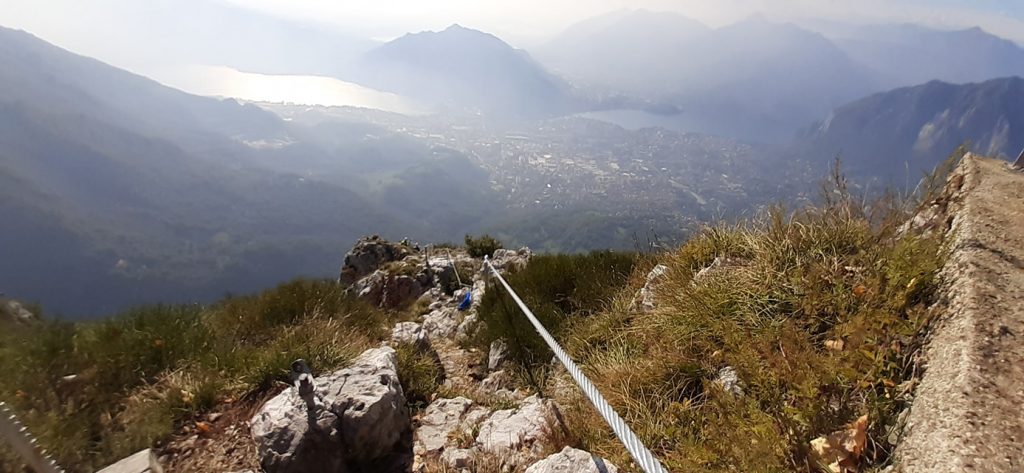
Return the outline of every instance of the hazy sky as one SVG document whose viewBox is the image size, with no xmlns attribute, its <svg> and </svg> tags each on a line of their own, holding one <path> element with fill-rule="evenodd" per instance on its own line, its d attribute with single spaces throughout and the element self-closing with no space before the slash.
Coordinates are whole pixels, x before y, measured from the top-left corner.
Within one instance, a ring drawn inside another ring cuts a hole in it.
<svg viewBox="0 0 1024 473">
<path fill-rule="evenodd" d="M 489 31 L 520 47 L 527 47 L 556 33 L 574 22 L 614 10 L 632 8 L 679 12 L 713 26 L 719 26 L 760 12 L 777 21 L 814 17 L 855 22 L 913 22 L 951 28 L 976 26 L 1024 44 L 1024 1 L 1020 0 L 514 0 L 137 0 L 2 0 L 0 4 L 0 25 L 24 29 L 66 47 L 74 48 L 73 42 L 99 44 L 103 36 L 113 36 L 121 26 L 162 20 L 146 16 L 145 11 L 172 7 L 184 13 L 201 4 L 228 3 L 281 18 L 315 22 L 363 36 L 387 39 L 409 31 L 440 29 L 452 23 Z M 132 44 L 121 42 L 106 47 L 132 48 Z"/>
<path fill-rule="evenodd" d="M 214 66 L 227 64 L 207 53 L 217 44 L 235 42 L 235 49 L 225 48 L 237 64 L 256 63 L 267 56 L 286 57 L 305 54 L 313 58 L 340 57 L 348 36 L 386 40 L 410 31 L 439 30 L 453 23 L 490 32 L 518 47 L 529 49 L 576 22 L 612 11 L 630 8 L 678 12 L 716 27 L 759 13 L 773 20 L 787 21 L 814 18 L 854 23 L 909 22 L 944 28 L 963 28 L 976 26 L 1024 45 L 1024 0 L 501 0 L 8 0 L 0 0 L 0 25 L 25 30 L 59 46 L 146 75 L 171 64 L 202 64 Z M 307 28 L 329 33 L 330 41 L 323 41 L 323 34 L 300 38 L 282 37 Z M 274 22 L 291 24 L 289 28 L 278 28 Z"/>
<path fill-rule="evenodd" d="M 516 1 L 470 0 L 427 1 L 423 0 L 341 1 L 335 0 L 225 0 L 239 5 L 293 18 L 322 20 L 355 28 L 375 29 L 381 35 L 395 36 L 405 31 L 441 28 L 453 22 L 488 30 L 507 37 L 511 41 L 530 41 L 549 36 L 577 21 L 611 11 L 626 8 L 641 8 L 659 11 L 677 11 L 715 27 L 757 13 L 762 13 L 774 19 L 789 20 L 810 17 L 852 21 L 913 22 L 945 27 L 981 26 L 990 31 L 1024 43 L 1024 1 L 1018 0 L 520 0 Z"/>
</svg>

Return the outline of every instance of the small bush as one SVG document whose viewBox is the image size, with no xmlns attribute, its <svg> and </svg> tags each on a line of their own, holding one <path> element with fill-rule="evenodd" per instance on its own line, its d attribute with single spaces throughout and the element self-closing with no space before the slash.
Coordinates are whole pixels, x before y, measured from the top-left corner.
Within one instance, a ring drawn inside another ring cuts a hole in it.
<svg viewBox="0 0 1024 473">
<path fill-rule="evenodd" d="M 489 235 L 485 234 L 475 238 L 467 234 L 464 240 L 469 255 L 475 258 L 491 257 L 496 250 L 503 248 L 502 243 Z"/>
</svg>

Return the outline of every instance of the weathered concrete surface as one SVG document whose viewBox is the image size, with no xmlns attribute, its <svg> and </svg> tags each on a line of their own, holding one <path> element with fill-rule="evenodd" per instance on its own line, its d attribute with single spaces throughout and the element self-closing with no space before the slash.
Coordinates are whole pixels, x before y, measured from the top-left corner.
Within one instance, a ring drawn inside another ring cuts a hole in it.
<svg viewBox="0 0 1024 473">
<path fill-rule="evenodd" d="M 949 179 L 946 243 L 952 251 L 942 273 L 945 286 L 946 308 L 934 331 L 926 354 L 927 368 L 916 394 L 897 453 L 897 470 L 909 473 L 966 471 L 979 472 L 1024 472 L 1024 174 L 1009 167 L 1009 163 L 968 155 Z"/>
</svg>

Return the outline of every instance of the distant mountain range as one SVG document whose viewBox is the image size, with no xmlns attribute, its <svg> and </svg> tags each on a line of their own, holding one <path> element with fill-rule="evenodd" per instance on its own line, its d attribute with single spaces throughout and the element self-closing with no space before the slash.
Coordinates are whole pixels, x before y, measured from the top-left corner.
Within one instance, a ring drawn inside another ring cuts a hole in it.
<svg viewBox="0 0 1024 473">
<path fill-rule="evenodd" d="M 833 108 L 875 92 L 937 79 L 953 83 L 1024 74 L 1024 49 L 981 30 L 941 31 L 915 26 L 852 27 L 817 23 L 815 31 L 790 23 L 774 23 L 757 16 L 715 30 L 675 13 L 654 13 L 642 10 L 617 12 L 578 23 L 533 52 L 545 66 L 582 86 L 617 91 L 676 106 L 682 113 L 657 122 L 665 126 L 748 139 L 781 143 L 789 141 L 796 130 L 826 115 Z"/>
<path fill-rule="evenodd" d="M 808 25 L 828 37 L 854 60 L 869 68 L 884 89 L 921 84 L 934 80 L 955 83 L 979 82 L 994 78 L 1024 75 L 1024 49 L 1011 41 L 995 36 L 977 27 L 960 30 L 937 30 L 911 24 L 852 26 L 838 26 L 820 22 Z"/>
<path fill-rule="evenodd" d="M 1014 159 L 1024 146 L 1024 78 L 1014 77 L 960 85 L 936 81 L 873 95 L 838 108 L 826 119 L 810 129 L 797 140 L 798 155 L 814 160 L 827 160 L 837 155 L 841 155 L 846 168 L 857 174 L 901 181 L 906 177 L 912 182 L 944 159 L 960 144 L 968 143 L 971 150 L 992 156 Z"/>
<path fill-rule="evenodd" d="M 429 31 L 405 35 L 367 52 L 358 63 L 356 76 L 358 82 L 377 89 L 394 92 L 437 105 L 474 108 L 498 120 L 504 117 L 525 118 L 559 115 L 574 111 L 572 94 L 568 83 L 547 71 L 524 51 L 515 49 L 493 35 L 457 25 L 453 25 L 442 31 Z"/>
</svg>

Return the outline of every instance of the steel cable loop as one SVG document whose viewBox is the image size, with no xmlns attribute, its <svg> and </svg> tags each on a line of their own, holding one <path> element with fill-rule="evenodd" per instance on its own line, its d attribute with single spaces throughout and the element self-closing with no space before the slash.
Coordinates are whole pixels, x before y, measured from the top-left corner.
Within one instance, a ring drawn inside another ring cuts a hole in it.
<svg viewBox="0 0 1024 473">
<path fill-rule="evenodd" d="M 485 257 L 484 262 L 527 317 L 533 326 L 587 397 L 595 407 L 617 436 L 643 471 L 647 473 L 667 473 L 667 471 L 656 458 L 651 451 L 644 446 L 640 440 L 632 431 L 599 392 L 597 388 L 583 373 L 575 363 L 543 326 L 532 312 L 520 298 L 490 262 L 489 258 Z"/>
</svg>

